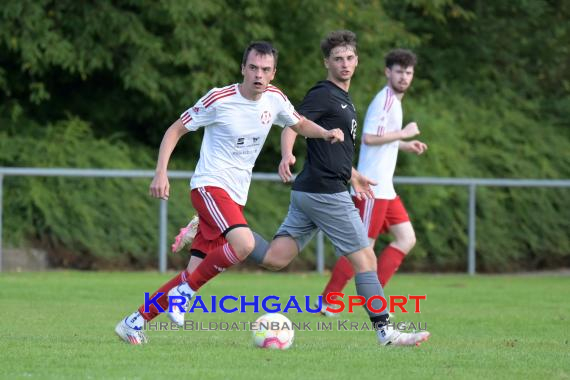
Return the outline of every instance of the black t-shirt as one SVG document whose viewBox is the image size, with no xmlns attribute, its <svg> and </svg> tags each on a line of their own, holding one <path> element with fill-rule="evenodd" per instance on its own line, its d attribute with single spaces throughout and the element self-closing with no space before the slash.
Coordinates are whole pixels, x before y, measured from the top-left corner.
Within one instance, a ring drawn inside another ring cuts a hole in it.
<svg viewBox="0 0 570 380">
<path fill-rule="evenodd" d="M 330 194 L 347 191 L 353 164 L 355 142 L 357 123 L 356 110 L 348 93 L 327 80 L 319 82 L 309 90 L 301 104 L 297 109 L 303 116 L 328 130 L 339 128 L 344 132 L 344 142 L 332 144 L 322 139 L 307 138 L 307 155 L 302 172 L 297 176 L 293 186 L 293 190 L 314 193 L 326 193 Z"/>
</svg>

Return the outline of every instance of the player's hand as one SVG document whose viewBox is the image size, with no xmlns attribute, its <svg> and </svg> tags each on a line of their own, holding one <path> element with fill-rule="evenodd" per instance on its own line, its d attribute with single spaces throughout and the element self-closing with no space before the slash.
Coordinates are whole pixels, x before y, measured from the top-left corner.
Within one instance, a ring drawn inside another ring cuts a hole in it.
<svg viewBox="0 0 570 380">
<path fill-rule="evenodd" d="M 374 194 L 371 185 L 377 185 L 377 182 L 370 179 L 362 175 L 356 171 L 354 171 L 351 180 L 353 189 L 358 200 L 362 200 L 367 198 L 372 199 L 374 198 Z"/>
<path fill-rule="evenodd" d="M 416 136 L 420 134 L 419 128 L 415 122 L 412 122 L 408 124 L 402 129 L 402 138 L 405 139 L 410 138 Z"/>
<path fill-rule="evenodd" d="M 149 189 L 149 193 L 152 197 L 167 200 L 169 196 L 169 190 L 170 186 L 166 172 L 157 172 L 154 177 L 152 181 Z"/>
<path fill-rule="evenodd" d="M 286 183 L 291 181 L 292 175 L 290 168 L 291 166 L 295 164 L 296 160 L 296 157 L 292 154 L 290 154 L 283 157 L 279 165 L 278 170 L 279 175 L 283 182 Z"/>
<path fill-rule="evenodd" d="M 408 147 L 409 151 L 418 155 L 420 155 L 424 153 L 428 148 L 427 144 L 417 140 L 413 140 L 408 142 Z"/>
<path fill-rule="evenodd" d="M 336 129 L 329 130 L 327 131 L 325 136 L 325 140 L 331 142 L 331 144 L 344 141 L 344 134 L 341 129 L 336 128 Z"/>
</svg>

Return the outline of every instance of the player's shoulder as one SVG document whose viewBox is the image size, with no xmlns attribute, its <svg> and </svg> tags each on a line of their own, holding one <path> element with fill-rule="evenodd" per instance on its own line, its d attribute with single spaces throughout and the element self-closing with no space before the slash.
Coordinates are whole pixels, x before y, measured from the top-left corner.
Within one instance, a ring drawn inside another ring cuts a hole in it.
<svg viewBox="0 0 570 380">
<path fill-rule="evenodd" d="M 272 99 L 276 99 L 280 101 L 288 101 L 288 99 L 284 92 L 277 87 L 273 85 L 269 84 L 265 90 L 264 91 L 264 95 Z"/>
<path fill-rule="evenodd" d="M 334 89 L 328 81 L 319 81 L 308 90 L 305 96 L 304 101 L 312 101 L 327 102 L 331 97 L 332 92 Z"/>
<path fill-rule="evenodd" d="M 336 86 L 331 83 L 331 82 L 327 80 L 323 80 L 316 83 L 308 92 L 326 93 L 330 93 L 335 90 Z"/>
<path fill-rule="evenodd" d="M 224 87 L 217 87 L 213 88 L 204 95 L 201 99 L 202 104 L 205 109 L 210 108 L 222 102 L 226 101 L 233 96 L 237 94 L 237 84 L 232 84 Z"/>
<path fill-rule="evenodd" d="M 385 86 L 376 94 L 372 102 L 379 110 L 389 111 L 396 97 L 394 92 L 389 86 Z"/>
<path fill-rule="evenodd" d="M 375 98 L 383 98 L 388 97 L 393 95 L 393 91 L 387 86 L 384 86 L 381 90 L 376 93 Z"/>
</svg>

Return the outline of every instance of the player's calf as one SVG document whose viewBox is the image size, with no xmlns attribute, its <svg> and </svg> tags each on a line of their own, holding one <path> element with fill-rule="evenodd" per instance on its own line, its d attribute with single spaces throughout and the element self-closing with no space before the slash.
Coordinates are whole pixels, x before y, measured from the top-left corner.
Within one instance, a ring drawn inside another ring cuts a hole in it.
<svg viewBox="0 0 570 380">
<path fill-rule="evenodd" d="M 276 271 L 283 269 L 285 267 L 298 255 L 299 249 L 295 240 L 289 236 L 277 236 L 271 243 L 267 251 L 263 261 L 262 266 L 269 270 Z"/>
</svg>

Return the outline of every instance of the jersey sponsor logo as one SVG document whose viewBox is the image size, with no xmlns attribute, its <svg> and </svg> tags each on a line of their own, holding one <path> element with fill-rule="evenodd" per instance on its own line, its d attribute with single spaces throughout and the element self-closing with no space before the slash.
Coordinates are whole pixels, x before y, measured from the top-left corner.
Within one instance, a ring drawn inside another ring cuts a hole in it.
<svg viewBox="0 0 570 380">
<path fill-rule="evenodd" d="M 243 156 L 253 154 L 258 154 L 261 148 L 262 143 L 261 137 L 257 136 L 252 137 L 241 137 L 237 138 L 236 145 L 236 150 L 231 155 L 238 156 Z"/>
<path fill-rule="evenodd" d="M 356 143 L 356 139 L 357 121 L 354 119 L 352 119 L 351 128 L 351 134 L 353 141 L 354 145 Z"/>
<path fill-rule="evenodd" d="M 249 146 L 255 146 L 259 145 L 259 141 L 260 137 L 259 136 L 255 136 L 250 138 L 242 137 L 237 138 L 237 144 L 235 145 L 242 146 L 244 145 Z"/>
<path fill-rule="evenodd" d="M 267 125 L 271 120 L 271 114 L 270 112 L 266 110 L 267 111 L 263 111 L 261 115 L 261 122 L 263 125 Z"/>
<path fill-rule="evenodd" d="M 252 149 L 241 149 L 237 151 L 230 153 L 234 156 L 242 156 L 255 155 L 259 154 L 260 149 L 259 148 L 256 148 Z"/>
</svg>

